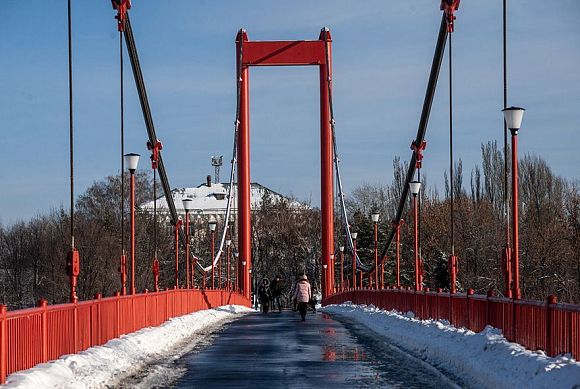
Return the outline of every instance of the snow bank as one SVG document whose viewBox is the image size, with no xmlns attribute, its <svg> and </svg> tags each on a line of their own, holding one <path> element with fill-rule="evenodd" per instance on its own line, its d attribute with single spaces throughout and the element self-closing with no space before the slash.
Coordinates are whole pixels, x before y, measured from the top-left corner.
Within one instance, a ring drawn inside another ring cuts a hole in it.
<svg viewBox="0 0 580 389">
<path fill-rule="evenodd" d="M 412 313 L 402 314 L 395 311 L 384 311 L 373 306 L 355 305 L 349 302 L 339 305 L 332 305 L 322 308 L 325 313 L 341 315 L 353 319 L 386 338 L 400 348 L 440 369 L 463 379 L 468 386 L 487 387 L 496 389 L 525 387 L 530 388 L 580 388 L 580 364 L 569 356 L 549 357 L 542 352 L 531 352 L 519 344 L 507 342 L 499 330 L 488 326 L 478 334 L 464 328 L 455 328 L 445 321 L 426 320 L 422 321 L 414 319 Z"/>
<path fill-rule="evenodd" d="M 254 311 L 248 308 L 240 306 L 226 306 L 213 309 L 200 311 L 191 314 L 171 319 L 158 327 L 148 328 L 111 340 L 102 346 L 93 347 L 78 354 L 66 355 L 57 360 L 42 364 L 30 369 L 11 374 L 7 379 L 7 384 L 2 387 L 13 388 L 84 388 L 107 387 L 124 378 L 136 373 L 146 365 L 169 354 L 173 354 L 172 350 L 178 347 L 197 333 L 235 319 L 238 315 Z"/>
</svg>

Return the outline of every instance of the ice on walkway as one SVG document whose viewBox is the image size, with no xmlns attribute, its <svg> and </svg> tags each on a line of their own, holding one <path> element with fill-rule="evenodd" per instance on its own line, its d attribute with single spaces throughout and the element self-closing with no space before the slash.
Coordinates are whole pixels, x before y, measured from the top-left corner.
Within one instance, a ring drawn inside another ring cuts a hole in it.
<svg viewBox="0 0 580 389">
<path fill-rule="evenodd" d="M 8 377 L 6 387 L 11 388 L 33 389 L 46 388 L 81 388 L 112 387 L 117 382 L 136 373 L 150 363 L 158 359 L 172 357 L 179 353 L 175 351 L 176 347 L 200 333 L 204 333 L 210 327 L 216 328 L 246 313 L 254 311 L 245 307 L 231 305 L 212 309 L 200 311 L 187 315 L 171 319 L 158 327 L 147 328 L 109 341 L 105 345 L 93 347 L 78 354 L 66 355 L 57 360 L 42 364 L 30 369 L 14 373 Z"/>
<path fill-rule="evenodd" d="M 426 320 L 422 321 L 414 319 L 413 313 L 402 314 L 398 312 L 381 310 L 373 306 L 355 305 L 349 302 L 343 304 L 326 306 L 321 310 L 330 314 L 342 315 L 361 323 L 386 338 L 385 340 L 441 369 L 461 378 L 470 386 L 499 389 L 504 388 L 580 388 L 580 364 L 569 355 L 549 357 L 541 351 L 535 352 L 527 350 L 521 345 L 507 341 L 499 330 L 489 326 L 478 334 L 464 328 L 455 328 L 445 321 Z"/>
</svg>

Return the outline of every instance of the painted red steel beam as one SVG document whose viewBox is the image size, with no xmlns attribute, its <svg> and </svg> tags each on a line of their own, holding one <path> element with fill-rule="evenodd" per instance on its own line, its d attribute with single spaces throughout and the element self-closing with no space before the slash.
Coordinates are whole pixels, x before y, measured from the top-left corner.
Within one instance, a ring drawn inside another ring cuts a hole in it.
<svg viewBox="0 0 580 389">
<path fill-rule="evenodd" d="M 332 266 L 331 256 L 334 252 L 334 204 L 332 130 L 330 120 L 329 91 L 329 82 L 331 82 L 331 40 L 330 30 L 323 28 L 317 41 L 302 40 L 294 41 L 250 41 L 245 30 L 240 30 L 236 38 L 237 67 L 238 71 L 237 80 L 240 86 L 239 123 L 237 142 L 238 162 L 238 234 L 239 254 L 238 263 L 247 265 L 240 267 L 239 273 L 243 294 L 249 298 L 251 291 L 251 283 L 249 271 L 252 267 L 251 240 L 250 175 L 250 126 L 249 103 L 249 67 L 254 66 L 304 66 L 311 65 L 319 67 L 320 81 L 320 108 L 321 176 L 322 263 L 328 267 Z M 324 272 L 323 298 L 333 293 L 333 271 Z"/>
<path fill-rule="evenodd" d="M 302 40 L 298 41 L 245 41 L 243 48 L 243 66 L 298 66 L 321 65 L 326 64 L 325 48 L 325 44 L 323 40 Z"/>
</svg>

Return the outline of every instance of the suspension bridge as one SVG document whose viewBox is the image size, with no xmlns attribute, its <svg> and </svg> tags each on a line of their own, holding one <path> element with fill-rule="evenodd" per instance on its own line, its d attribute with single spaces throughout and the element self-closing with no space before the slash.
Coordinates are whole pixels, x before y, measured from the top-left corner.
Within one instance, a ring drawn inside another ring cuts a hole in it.
<svg viewBox="0 0 580 389">
<path fill-rule="evenodd" d="M 235 39 L 236 73 L 236 107 L 232 131 L 232 150 L 226 211 L 220 232 L 213 224 L 211 257 L 204 258 L 192 250 L 189 224 L 191 209 L 187 199 L 184 203 L 185 215 L 180 215 L 174 202 L 167 170 L 163 162 L 163 145 L 157 134 L 130 19 L 131 0 L 112 0 L 118 26 L 121 79 L 121 146 L 124 141 L 123 56 L 128 55 L 147 133 L 156 200 L 159 180 L 174 231 L 174 283 L 163 286 L 159 280 L 160 264 L 157 245 L 157 230 L 151 238 L 155 245 L 151 269 L 154 281 L 151 290 L 137 291 L 135 277 L 136 258 L 135 177 L 140 155 L 121 151 L 121 171 L 131 172 L 128 191 L 121 179 L 121 196 L 130 198 L 129 232 L 122 230 L 122 243 L 128 235 L 129 245 L 120 249 L 118 292 L 111 296 L 95 295 L 93 300 L 79 301 L 77 290 L 83 262 L 75 237 L 74 147 L 71 4 L 68 0 L 70 167 L 70 250 L 66 255 L 66 270 L 69 281 L 69 303 L 53 305 L 42 299 L 35 308 L 9 311 L 0 304 L 0 381 L 5 384 L 10 375 L 66 355 L 80 352 L 147 327 L 157 327 L 172 318 L 229 305 L 253 306 L 253 270 L 250 150 L 250 70 L 255 67 L 278 66 L 308 66 L 318 68 L 320 105 L 320 277 L 323 306 L 348 302 L 406 313 L 411 312 L 418 321 L 439 320 L 480 333 L 488 326 L 501 330 L 506 339 L 530 350 L 541 350 L 550 357 L 565 354 L 580 359 L 580 306 L 558 302 L 555 296 L 547 296 L 545 301 L 527 300 L 520 290 L 517 138 L 525 109 L 507 106 L 507 86 L 504 90 L 504 127 L 505 167 L 504 184 L 505 238 L 501 255 L 504 290 L 491 290 L 481 296 L 468 287 L 458 288 L 457 276 L 461 259 L 454 252 L 454 190 L 450 190 L 449 224 L 452 244 L 448 249 L 448 287 L 429 291 L 423 280 L 424 270 L 420 239 L 421 171 L 430 114 L 445 53 L 449 62 L 449 178 L 454 183 L 452 41 L 460 0 L 441 0 L 441 13 L 432 62 L 416 134 L 410 141 L 409 161 L 399 202 L 385 241 L 378 242 L 378 213 L 371 214 L 374 228 L 374 261 L 365 263 L 357 253 L 357 231 L 349 222 L 337 143 L 338 126 L 333 107 L 332 37 L 330 29 L 322 27 L 317 40 L 253 41 L 249 30 L 240 29 Z M 289 312 L 265 318 L 252 313 L 232 323 L 206 350 L 185 360 L 187 371 L 178 387 L 227 386 L 383 386 L 390 385 L 439 387 L 452 384 L 425 367 L 401 375 L 400 366 L 409 362 L 402 351 L 379 349 L 370 333 L 352 322 L 344 323 L 327 314 L 314 316 L 308 327 L 299 327 Z M 412 224 L 414 283 L 406 286 L 400 277 L 402 224 Z M 390 260 L 394 261 L 394 284 L 387 283 L 384 264 Z M 298 356 L 277 358 L 289 348 L 308 350 Z M 402 220 L 411 198 L 412 220 Z M 506 69 L 505 35 L 504 31 L 504 81 Z M 247 367 L 247 355 L 251 355 L 254 363 Z M 450 378 L 461 386 L 461 376 Z M 402 357 L 384 362 L 394 354 Z M 379 361 L 380 369 L 368 363 Z M 155 201 L 154 218 L 159 213 Z"/>
</svg>

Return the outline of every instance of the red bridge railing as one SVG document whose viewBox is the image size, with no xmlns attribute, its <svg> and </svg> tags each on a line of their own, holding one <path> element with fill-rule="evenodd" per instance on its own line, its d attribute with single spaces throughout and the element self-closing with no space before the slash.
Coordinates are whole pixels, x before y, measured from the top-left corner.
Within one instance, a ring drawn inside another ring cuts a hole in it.
<svg viewBox="0 0 580 389">
<path fill-rule="evenodd" d="M 568 353 L 572 354 L 575 359 L 580 359 L 580 306 L 555 302 L 555 298 L 548 299 L 545 303 L 539 301 L 517 300 L 490 296 L 476 295 L 471 291 L 466 294 L 455 293 L 419 292 L 401 289 L 371 290 L 363 289 L 336 293 L 324 300 L 323 305 L 336 304 L 351 301 L 355 304 L 372 304 L 379 308 L 404 312 L 413 312 L 418 319 L 440 319 L 447 320 L 456 327 L 464 327 L 476 332 L 482 331 L 486 325 L 502 330 L 505 337 L 509 340 L 520 344 L 531 350 L 542 350 L 551 356 Z"/>
<path fill-rule="evenodd" d="M 21 370 L 30 368 L 38 364 L 52 360 L 66 354 L 76 353 L 94 346 L 101 345 L 114 338 L 151 326 L 157 326 L 171 318 L 210 308 L 232 304 L 250 306 L 250 301 L 242 295 L 222 290 L 175 290 L 102 298 L 98 294 L 95 299 L 74 304 L 63 304 L 50 306 L 42 299 L 37 308 L 26 309 L 7 312 L 5 305 L 0 305 L 0 382 L 4 383 L 8 374 Z"/>
</svg>

